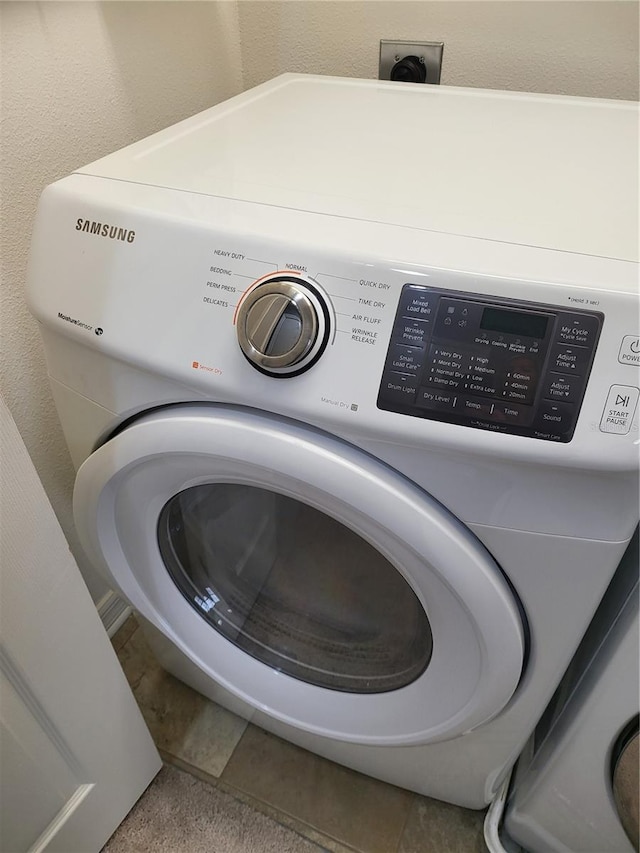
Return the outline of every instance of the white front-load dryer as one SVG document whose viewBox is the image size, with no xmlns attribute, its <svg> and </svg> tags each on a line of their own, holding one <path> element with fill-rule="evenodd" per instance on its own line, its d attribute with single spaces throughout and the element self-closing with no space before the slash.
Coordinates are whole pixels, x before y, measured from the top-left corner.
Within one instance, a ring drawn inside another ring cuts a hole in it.
<svg viewBox="0 0 640 853">
<path fill-rule="evenodd" d="M 54 398 L 78 473 L 74 499 L 77 530 L 92 562 L 138 612 L 157 655 L 167 669 L 214 700 L 301 746 L 392 783 L 463 805 L 480 808 L 491 799 L 541 716 L 589 623 L 637 523 L 638 313 L 635 213 L 635 109 L 631 104 L 287 75 L 80 170 L 44 191 L 35 224 L 28 285 L 30 305 L 41 326 Z M 430 157 L 398 158 L 388 136 L 404 126 L 429 143 Z"/>
</svg>

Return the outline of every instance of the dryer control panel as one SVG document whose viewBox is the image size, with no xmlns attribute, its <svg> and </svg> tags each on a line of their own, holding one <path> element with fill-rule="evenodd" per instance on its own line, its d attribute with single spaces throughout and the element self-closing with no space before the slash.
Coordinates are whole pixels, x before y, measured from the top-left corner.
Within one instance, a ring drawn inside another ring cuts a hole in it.
<svg viewBox="0 0 640 853">
<path fill-rule="evenodd" d="M 572 438 L 603 321 L 602 313 L 579 310 L 564 311 L 552 306 L 507 299 L 486 298 L 473 294 L 406 284 L 401 291 L 377 402 L 378 408 L 418 417 L 560 442 L 569 442 Z"/>
</svg>

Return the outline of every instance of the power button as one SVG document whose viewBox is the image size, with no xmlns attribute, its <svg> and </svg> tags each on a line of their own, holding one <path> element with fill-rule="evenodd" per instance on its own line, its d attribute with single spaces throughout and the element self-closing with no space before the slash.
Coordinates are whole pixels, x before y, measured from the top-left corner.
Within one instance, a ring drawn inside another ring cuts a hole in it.
<svg viewBox="0 0 640 853">
<path fill-rule="evenodd" d="M 618 361 L 623 364 L 640 365 L 640 337 L 636 335 L 627 335 L 623 337 L 618 357 Z"/>
</svg>

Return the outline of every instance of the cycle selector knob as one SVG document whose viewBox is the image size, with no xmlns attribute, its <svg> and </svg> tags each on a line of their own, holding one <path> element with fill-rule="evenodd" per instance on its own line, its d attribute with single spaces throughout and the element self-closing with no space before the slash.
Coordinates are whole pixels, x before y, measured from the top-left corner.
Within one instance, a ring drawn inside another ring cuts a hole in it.
<svg viewBox="0 0 640 853">
<path fill-rule="evenodd" d="M 321 355 L 327 342 L 329 329 L 329 315 L 325 302 L 314 284 L 303 279 L 284 276 L 276 276 L 257 284 L 245 297 L 240 304 L 236 320 L 238 341 L 243 354 L 256 369 L 273 376 L 293 376 L 303 372 L 313 365 Z"/>
</svg>

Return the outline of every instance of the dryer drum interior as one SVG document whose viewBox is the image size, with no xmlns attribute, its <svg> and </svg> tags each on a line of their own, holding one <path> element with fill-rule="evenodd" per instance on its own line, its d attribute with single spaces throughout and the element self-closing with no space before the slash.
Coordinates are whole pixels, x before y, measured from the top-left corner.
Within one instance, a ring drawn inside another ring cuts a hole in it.
<svg viewBox="0 0 640 853">
<path fill-rule="evenodd" d="M 432 634 L 427 615 L 415 593 L 392 564 L 361 537 L 331 517 L 303 503 L 265 489 L 239 484 L 215 483 L 186 489 L 166 503 L 158 523 L 158 541 L 164 562 L 179 589 L 215 630 L 253 657 L 289 675 L 318 686 L 355 693 L 374 693 L 395 690 L 414 681 L 428 666 L 432 650 Z"/>
</svg>

